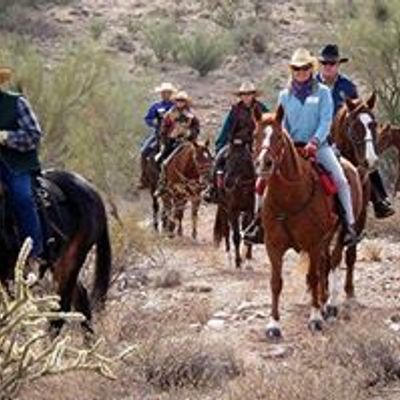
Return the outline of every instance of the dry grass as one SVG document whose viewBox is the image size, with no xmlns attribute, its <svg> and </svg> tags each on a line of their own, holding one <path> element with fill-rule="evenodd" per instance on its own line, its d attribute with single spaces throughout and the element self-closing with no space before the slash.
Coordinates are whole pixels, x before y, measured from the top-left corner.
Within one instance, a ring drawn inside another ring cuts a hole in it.
<svg viewBox="0 0 400 400">
<path fill-rule="evenodd" d="M 377 262 L 381 262 L 384 258 L 384 252 L 383 243 L 375 241 L 367 241 L 369 242 L 365 243 L 362 249 L 362 259 L 366 261 Z"/>
<path fill-rule="evenodd" d="M 158 275 L 156 276 L 155 281 L 154 283 L 156 288 L 173 288 L 181 285 L 182 283 L 182 277 L 180 272 L 174 269 L 169 269 L 164 271 L 163 271 Z"/>
<path fill-rule="evenodd" d="M 243 372 L 240 362 L 236 358 L 232 350 L 228 348 L 221 343 L 212 344 L 206 343 L 201 339 L 194 337 L 171 338 L 153 344 L 148 352 L 144 352 L 140 358 L 139 367 L 141 370 L 144 380 L 156 388 L 163 390 L 167 390 L 185 387 L 198 388 L 219 385 L 230 379 L 239 375 Z"/>
<path fill-rule="evenodd" d="M 348 326 L 338 326 L 333 333 L 321 340 L 314 337 L 290 360 L 285 362 L 266 365 L 255 373 L 248 374 L 233 381 L 229 386 L 229 392 L 223 399 L 236 400 L 264 399 L 285 400 L 289 399 L 304 400 L 364 400 L 387 389 L 387 385 L 400 380 L 400 339 L 370 320 L 371 314 L 360 317 L 356 325 Z"/>
</svg>

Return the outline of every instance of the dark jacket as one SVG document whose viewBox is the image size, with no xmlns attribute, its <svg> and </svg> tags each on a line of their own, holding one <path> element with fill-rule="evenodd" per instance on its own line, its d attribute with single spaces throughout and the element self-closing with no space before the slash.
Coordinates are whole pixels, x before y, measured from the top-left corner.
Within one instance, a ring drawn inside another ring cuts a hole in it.
<svg viewBox="0 0 400 400">
<path fill-rule="evenodd" d="M 356 85 L 345 75 L 339 74 L 332 87 L 328 85 L 330 87 L 334 104 L 334 116 L 344 103 L 347 97 L 348 98 L 354 99 L 358 98 L 358 93 Z M 316 77 L 322 83 L 326 84 L 323 79 L 321 74 L 319 72 Z"/>
<path fill-rule="evenodd" d="M 248 107 L 241 101 L 233 105 L 224 121 L 223 126 L 216 139 L 215 144 L 216 153 L 218 153 L 227 143 L 239 138 L 247 143 L 252 144 L 253 140 L 253 134 L 256 127 L 255 120 L 259 118 L 264 113 L 269 111 L 268 107 L 255 99 L 251 107 Z"/>
</svg>

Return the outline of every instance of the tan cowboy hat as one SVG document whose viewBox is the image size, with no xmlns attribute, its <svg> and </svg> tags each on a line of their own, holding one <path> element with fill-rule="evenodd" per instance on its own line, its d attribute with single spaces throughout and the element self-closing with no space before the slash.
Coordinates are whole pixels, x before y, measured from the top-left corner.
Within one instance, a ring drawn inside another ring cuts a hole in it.
<svg viewBox="0 0 400 400">
<path fill-rule="evenodd" d="M 257 89 L 254 83 L 253 83 L 249 81 L 245 81 L 247 82 L 243 82 L 238 90 L 233 93 L 238 96 L 239 96 L 245 93 L 254 93 L 255 96 L 259 96 L 261 95 L 261 91 Z"/>
<path fill-rule="evenodd" d="M 187 101 L 185 102 L 189 105 L 193 104 L 192 103 L 192 100 L 190 96 L 184 91 L 179 91 L 173 98 L 174 101 L 181 100 Z"/>
<path fill-rule="evenodd" d="M 303 48 L 299 48 L 294 51 L 294 52 L 289 63 L 290 68 L 291 67 L 301 67 L 307 65 L 312 65 L 312 66 L 314 70 L 318 67 L 318 63 L 317 58 L 312 55 L 307 49 Z"/>
<path fill-rule="evenodd" d="M 160 84 L 162 85 L 156 87 L 155 90 L 156 93 L 166 92 L 170 92 L 175 93 L 177 90 L 173 84 L 169 82 L 164 82 Z"/>
<path fill-rule="evenodd" d="M 8 67 L 6 67 L 0 66 L 0 84 L 2 84 L 10 80 L 12 73 L 12 69 Z"/>
</svg>

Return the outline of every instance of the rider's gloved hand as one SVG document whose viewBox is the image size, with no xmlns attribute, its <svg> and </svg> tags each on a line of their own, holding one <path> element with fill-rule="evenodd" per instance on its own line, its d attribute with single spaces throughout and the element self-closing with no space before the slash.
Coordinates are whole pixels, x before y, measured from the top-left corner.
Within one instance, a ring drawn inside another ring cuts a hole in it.
<svg viewBox="0 0 400 400">
<path fill-rule="evenodd" d="M 0 144 L 2 145 L 6 144 L 8 137 L 8 132 L 6 131 L 0 131 Z"/>
<path fill-rule="evenodd" d="M 315 158 L 318 148 L 318 141 L 314 139 L 311 139 L 304 148 L 304 151 L 308 158 Z"/>
</svg>

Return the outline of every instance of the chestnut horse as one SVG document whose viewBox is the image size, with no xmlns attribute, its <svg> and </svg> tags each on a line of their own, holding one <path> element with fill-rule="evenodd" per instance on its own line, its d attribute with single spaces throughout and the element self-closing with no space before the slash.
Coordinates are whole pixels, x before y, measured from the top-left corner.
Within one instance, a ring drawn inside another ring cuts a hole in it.
<svg viewBox="0 0 400 400">
<path fill-rule="evenodd" d="M 350 161 L 358 170 L 362 182 L 363 196 L 362 206 L 360 217 L 356 219 L 356 230 L 359 235 L 362 233 L 365 227 L 367 215 L 367 208 L 371 193 L 371 188 L 369 176 L 369 172 L 375 167 L 378 160 L 377 151 L 377 125 L 373 111 L 376 99 L 374 92 L 365 102 L 361 99 L 353 100 L 349 98 L 338 112 L 332 126 L 331 132 L 333 140 L 342 155 Z M 354 297 L 354 290 L 353 275 L 357 252 L 357 246 L 347 247 L 345 253 L 346 271 L 345 292 L 348 299 Z M 337 265 L 341 262 L 342 252 L 337 252 L 332 255 L 332 264 Z"/>
<path fill-rule="evenodd" d="M 244 230 L 251 222 L 254 215 L 254 199 L 255 171 L 252 154 L 248 145 L 237 139 L 237 141 L 230 143 L 226 160 L 224 172 L 224 187 L 219 189 L 221 194 L 218 204 L 214 225 L 214 242 L 217 246 L 224 237 L 225 243 L 225 248 L 229 263 L 231 262 L 230 245 L 230 234 L 231 232 L 235 250 L 235 267 L 240 269 L 242 261 L 240 253 L 241 235 L 240 231 L 241 225 Z M 252 245 L 247 245 L 246 260 L 252 259 Z"/>
<path fill-rule="evenodd" d="M 380 127 L 378 131 L 378 135 L 377 142 L 378 151 L 380 154 L 392 147 L 397 150 L 397 158 L 398 162 L 397 166 L 398 168 L 396 180 L 394 187 L 394 196 L 400 189 L 400 127 L 388 124 Z"/>
<path fill-rule="evenodd" d="M 208 174 L 212 164 L 212 156 L 209 150 L 209 142 L 207 141 L 203 144 L 196 141 L 186 141 L 179 146 L 164 162 L 163 168 L 164 168 L 167 190 L 161 197 L 163 204 L 163 218 L 165 218 L 165 230 L 172 236 L 176 227 L 178 235 L 182 236 L 183 232 L 182 223 L 185 205 L 189 201 L 191 202 L 192 232 L 191 236 L 193 240 L 197 240 L 197 230 L 198 212 L 201 201 L 201 192 L 205 187 Z"/>
<path fill-rule="evenodd" d="M 310 161 L 301 157 L 289 135 L 282 127 L 284 111 L 280 105 L 275 114 L 267 114 L 263 116 L 258 128 L 263 130 L 265 137 L 259 157 L 261 172 L 267 182 L 267 186 L 263 201 L 262 214 L 262 220 L 265 231 L 264 240 L 272 269 L 270 282 L 272 294 L 272 308 L 271 319 L 266 328 L 267 337 L 281 337 L 279 306 L 279 299 L 283 284 L 282 275 L 282 260 L 284 255 L 289 248 L 308 253 L 309 259 L 307 278 L 307 283 L 311 293 L 311 315 L 309 321 L 309 328 L 314 331 L 322 329 L 322 320 L 321 307 L 328 305 L 328 272 L 330 268 L 329 246 L 336 232 L 342 228 L 334 211 L 335 205 L 333 196 L 327 196 L 319 183 L 318 176 Z M 350 163 L 342 160 L 351 188 L 354 207 L 356 217 L 359 213 L 362 195 L 360 179 L 356 170 Z"/>
</svg>

